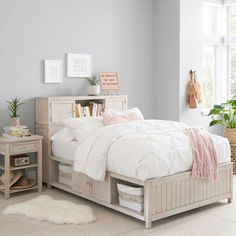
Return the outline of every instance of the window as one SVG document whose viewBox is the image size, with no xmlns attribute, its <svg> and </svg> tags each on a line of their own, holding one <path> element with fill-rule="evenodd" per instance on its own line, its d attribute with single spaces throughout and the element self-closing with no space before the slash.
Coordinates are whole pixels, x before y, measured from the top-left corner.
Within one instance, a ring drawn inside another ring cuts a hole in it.
<svg viewBox="0 0 236 236">
<path fill-rule="evenodd" d="M 236 34 L 236 6 L 232 6 L 230 7 L 229 8 L 229 35 L 231 36 L 235 36 Z"/>
<path fill-rule="evenodd" d="M 236 47 L 231 47 L 229 50 L 229 61 L 230 63 L 229 68 L 230 66 L 229 73 L 229 94 L 231 95 L 235 95 L 236 93 Z"/>
<path fill-rule="evenodd" d="M 203 26 L 203 31 L 204 35 L 216 35 L 217 33 L 217 7 L 215 6 L 205 4 L 203 10 L 203 19 L 204 17 Z"/>
<path fill-rule="evenodd" d="M 223 102 L 227 98 L 231 97 L 232 95 L 236 95 L 236 5 L 212 4 L 212 0 L 211 3 L 204 3 L 203 8 L 203 28 L 204 40 L 202 53 L 203 53 L 202 61 L 203 65 L 203 82 L 202 86 L 203 100 L 203 108 L 211 108 L 214 104 Z"/>
<path fill-rule="evenodd" d="M 204 81 L 202 89 L 203 99 L 203 107 L 208 108 L 212 107 L 214 105 L 213 103 L 214 99 L 215 75 L 215 47 L 213 46 L 205 46 L 203 49 L 203 73 Z"/>
</svg>

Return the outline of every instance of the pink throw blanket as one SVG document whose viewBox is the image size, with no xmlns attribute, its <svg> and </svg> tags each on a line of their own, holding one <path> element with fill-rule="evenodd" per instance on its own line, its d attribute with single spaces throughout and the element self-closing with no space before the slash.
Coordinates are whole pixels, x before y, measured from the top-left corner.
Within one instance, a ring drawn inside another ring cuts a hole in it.
<svg viewBox="0 0 236 236">
<path fill-rule="evenodd" d="M 206 130 L 198 128 L 189 128 L 185 130 L 192 144 L 193 156 L 192 176 L 197 177 L 202 179 L 215 180 L 217 179 L 218 175 L 217 176 L 218 164 L 218 160 L 216 152 L 213 141 L 209 134 Z"/>
</svg>

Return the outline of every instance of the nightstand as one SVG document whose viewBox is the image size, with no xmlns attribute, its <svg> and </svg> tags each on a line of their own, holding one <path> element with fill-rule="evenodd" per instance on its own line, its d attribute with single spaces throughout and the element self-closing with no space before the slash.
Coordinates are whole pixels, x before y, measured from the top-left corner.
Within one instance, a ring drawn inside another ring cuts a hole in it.
<svg viewBox="0 0 236 236">
<path fill-rule="evenodd" d="M 0 137 L 0 154 L 2 154 L 4 160 L 2 165 L 0 165 L 0 170 L 3 170 L 5 174 L 5 188 L 0 190 L 5 194 L 5 199 L 9 198 L 11 193 L 19 192 L 28 190 L 37 189 L 40 193 L 42 190 L 42 141 L 43 137 L 38 135 L 34 135 L 27 137 Z M 10 184 L 10 173 L 16 171 L 24 170 L 31 168 L 36 168 L 36 185 L 29 188 L 17 189 L 11 189 Z M 11 166 L 11 157 L 16 155 L 23 154 L 30 154 L 32 153 L 36 153 L 34 160 L 30 163 L 26 165 L 18 166 Z"/>
</svg>

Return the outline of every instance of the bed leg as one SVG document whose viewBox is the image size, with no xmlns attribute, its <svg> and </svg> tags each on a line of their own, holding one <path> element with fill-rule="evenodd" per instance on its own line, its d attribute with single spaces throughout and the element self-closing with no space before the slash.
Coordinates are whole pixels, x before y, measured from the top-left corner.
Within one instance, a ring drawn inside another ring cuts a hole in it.
<svg viewBox="0 0 236 236">
<path fill-rule="evenodd" d="M 145 223 L 145 227 L 146 229 L 150 229 L 152 226 L 151 208 L 151 187 L 152 187 L 150 183 L 147 181 L 146 180 L 144 187 L 144 211 Z"/>
<path fill-rule="evenodd" d="M 233 175 L 234 177 L 233 173 L 234 175 L 233 169 L 233 165 L 231 165 L 230 176 L 230 197 L 228 199 L 228 203 L 232 203 L 233 201 Z"/>
<path fill-rule="evenodd" d="M 152 226 L 152 221 L 145 221 L 145 227 L 146 229 L 150 229 Z"/>
</svg>

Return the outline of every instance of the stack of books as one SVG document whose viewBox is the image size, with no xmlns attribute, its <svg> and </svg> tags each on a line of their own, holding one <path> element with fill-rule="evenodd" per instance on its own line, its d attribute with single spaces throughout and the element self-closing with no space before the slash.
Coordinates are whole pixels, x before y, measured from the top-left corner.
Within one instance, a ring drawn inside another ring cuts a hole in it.
<svg viewBox="0 0 236 236">
<path fill-rule="evenodd" d="M 100 116 L 102 111 L 104 110 L 104 105 L 101 103 L 90 102 L 88 105 L 84 106 L 83 107 L 80 103 L 76 104 L 76 117 L 91 117 Z"/>
<path fill-rule="evenodd" d="M 14 136 L 17 137 L 30 136 L 31 134 L 28 127 L 24 125 L 20 126 L 12 127 L 4 127 L 3 130 L 2 136 L 6 137 L 10 137 Z"/>
</svg>

